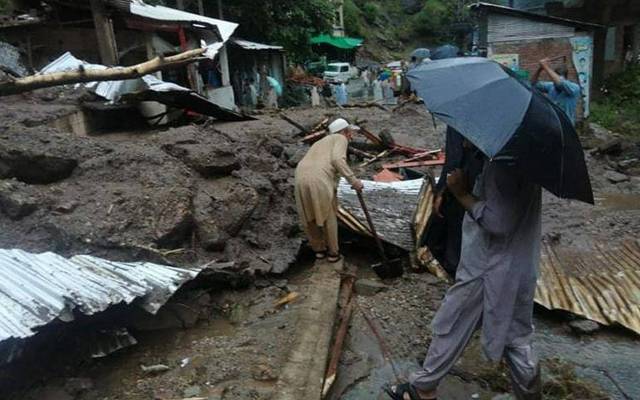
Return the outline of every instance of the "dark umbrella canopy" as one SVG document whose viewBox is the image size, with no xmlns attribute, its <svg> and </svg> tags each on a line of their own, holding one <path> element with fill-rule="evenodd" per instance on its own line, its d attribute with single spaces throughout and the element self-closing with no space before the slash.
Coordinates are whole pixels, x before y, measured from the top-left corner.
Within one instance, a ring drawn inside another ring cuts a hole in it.
<svg viewBox="0 0 640 400">
<path fill-rule="evenodd" d="M 451 45 L 444 45 L 435 49 L 432 53 L 431 60 L 439 60 L 453 58 L 457 57 L 459 52 L 459 48 L 455 46 Z"/>
<path fill-rule="evenodd" d="M 408 79 L 431 113 L 458 131 L 492 160 L 496 162 L 511 162 L 534 181 L 559 197 L 593 203 L 593 196 L 583 151 L 576 132 L 565 113 L 543 95 L 524 84 L 499 64 L 483 58 L 455 58 L 436 61 L 418 67 L 409 72 Z"/>
<path fill-rule="evenodd" d="M 411 58 L 415 58 L 421 60 L 426 58 L 430 58 L 431 54 L 430 50 L 427 48 L 417 48 L 412 52 L 410 56 Z"/>
</svg>

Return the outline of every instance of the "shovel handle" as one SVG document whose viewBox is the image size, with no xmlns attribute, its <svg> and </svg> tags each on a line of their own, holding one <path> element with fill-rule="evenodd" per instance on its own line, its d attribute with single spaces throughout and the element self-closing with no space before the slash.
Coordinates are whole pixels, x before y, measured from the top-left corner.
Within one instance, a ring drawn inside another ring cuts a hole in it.
<svg viewBox="0 0 640 400">
<path fill-rule="evenodd" d="M 366 205 L 361 191 L 357 191 L 357 195 L 362 208 L 368 223 L 369 227 L 374 238 L 379 252 L 383 262 L 385 264 L 387 263 L 387 259 L 385 254 L 383 245 L 376 231 L 369 213 L 368 209 Z"/>
</svg>

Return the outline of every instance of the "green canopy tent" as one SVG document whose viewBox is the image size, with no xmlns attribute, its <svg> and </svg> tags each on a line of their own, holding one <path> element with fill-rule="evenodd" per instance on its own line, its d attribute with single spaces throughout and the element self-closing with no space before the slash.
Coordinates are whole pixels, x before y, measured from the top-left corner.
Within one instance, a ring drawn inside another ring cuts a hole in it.
<svg viewBox="0 0 640 400">
<path fill-rule="evenodd" d="M 328 60 L 333 61 L 339 61 L 350 62 L 354 61 L 355 55 L 355 51 L 363 44 L 363 39 L 347 37 L 338 37 L 325 34 L 321 34 L 310 39 L 310 42 L 315 52 L 320 55 L 326 55 Z"/>
</svg>

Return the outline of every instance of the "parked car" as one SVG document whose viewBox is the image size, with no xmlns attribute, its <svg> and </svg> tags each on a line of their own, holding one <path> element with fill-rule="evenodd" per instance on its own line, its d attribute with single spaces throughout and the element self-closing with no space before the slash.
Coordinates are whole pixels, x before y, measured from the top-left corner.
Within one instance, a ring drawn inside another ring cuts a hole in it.
<svg viewBox="0 0 640 400">
<path fill-rule="evenodd" d="M 331 83 L 348 83 L 350 79 L 357 76 L 357 68 L 353 67 L 348 63 L 344 62 L 338 62 L 334 63 L 329 63 L 323 75 L 324 80 Z"/>
</svg>

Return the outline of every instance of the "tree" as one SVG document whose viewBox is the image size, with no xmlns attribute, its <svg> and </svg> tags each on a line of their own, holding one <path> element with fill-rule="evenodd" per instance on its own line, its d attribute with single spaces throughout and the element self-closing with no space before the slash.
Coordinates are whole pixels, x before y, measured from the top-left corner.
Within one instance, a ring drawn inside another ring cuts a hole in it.
<svg viewBox="0 0 640 400">
<path fill-rule="evenodd" d="M 261 42 L 275 43 L 284 46 L 292 58 L 297 61 L 301 61 L 311 53 L 309 39 L 314 35 L 325 32 L 330 32 L 335 12 L 335 7 L 330 0 L 266 0 L 258 2 L 254 0 L 235 0 L 223 2 L 223 7 L 225 19 L 239 23 L 237 35 L 244 38 Z"/>
</svg>

